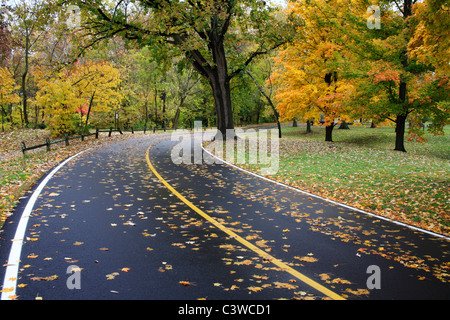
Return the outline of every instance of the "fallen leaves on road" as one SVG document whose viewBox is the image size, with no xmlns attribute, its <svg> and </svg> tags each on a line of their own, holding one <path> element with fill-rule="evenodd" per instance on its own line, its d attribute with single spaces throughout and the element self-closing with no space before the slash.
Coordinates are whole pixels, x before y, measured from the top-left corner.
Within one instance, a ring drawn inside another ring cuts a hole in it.
<svg viewBox="0 0 450 320">
<path fill-rule="evenodd" d="M 36 281 L 53 281 L 59 278 L 57 275 L 53 275 L 51 276 L 43 277 L 35 276 L 30 278 L 31 280 Z"/>
<path fill-rule="evenodd" d="M 300 261 L 307 262 L 316 262 L 319 260 L 315 258 L 314 257 L 308 256 L 301 257 L 295 256 L 294 259 L 296 259 Z"/>
</svg>

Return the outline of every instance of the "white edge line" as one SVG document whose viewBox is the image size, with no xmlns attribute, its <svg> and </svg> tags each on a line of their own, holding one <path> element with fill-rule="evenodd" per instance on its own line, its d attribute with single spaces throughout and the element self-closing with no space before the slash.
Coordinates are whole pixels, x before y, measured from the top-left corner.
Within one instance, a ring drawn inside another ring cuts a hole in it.
<svg viewBox="0 0 450 320">
<path fill-rule="evenodd" d="M 202 143 L 202 148 L 206 153 L 224 163 L 247 173 L 265 180 L 293 190 L 322 200 L 349 209 L 383 220 L 405 227 L 418 231 L 429 234 L 430 235 L 448 240 L 450 240 L 450 237 L 417 227 L 401 222 L 394 220 L 369 212 L 326 198 L 320 196 L 306 191 L 286 184 L 281 182 L 276 181 L 235 165 L 235 164 L 229 162 L 214 155 L 210 152 L 204 148 Z"/>
<path fill-rule="evenodd" d="M 29 200 L 23 212 L 18 225 L 16 231 L 12 244 L 5 273 L 3 285 L 3 290 L 8 290 L 8 292 L 2 292 L 1 300 L 11 300 L 9 296 L 15 296 L 17 283 L 21 252 L 27 225 L 34 206 L 41 192 L 50 180 L 63 166 L 89 149 L 87 149 L 70 157 L 61 163 L 48 174 L 35 190 Z"/>
</svg>

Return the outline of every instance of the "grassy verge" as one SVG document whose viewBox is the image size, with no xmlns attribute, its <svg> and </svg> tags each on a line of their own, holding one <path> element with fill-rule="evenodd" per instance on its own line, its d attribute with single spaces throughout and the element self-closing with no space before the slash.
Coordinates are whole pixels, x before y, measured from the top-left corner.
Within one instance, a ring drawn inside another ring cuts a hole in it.
<svg viewBox="0 0 450 320">
<path fill-rule="evenodd" d="M 305 134 L 305 127 L 285 127 L 279 145 L 280 160 L 278 172 L 270 177 L 301 189 L 393 219 L 446 235 L 450 235 L 450 128 L 446 127 L 446 134 L 442 136 L 425 135 L 428 141 L 422 144 L 414 142 L 406 142 L 407 153 L 393 151 L 395 131 L 392 127 L 369 128 L 352 126 L 350 130 L 334 130 L 332 143 L 323 141 L 325 135 L 323 127 L 313 127 L 313 134 Z M 260 172 L 261 165 L 249 165 L 248 163 L 241 166 L 256 172 Z"/>
</svg>

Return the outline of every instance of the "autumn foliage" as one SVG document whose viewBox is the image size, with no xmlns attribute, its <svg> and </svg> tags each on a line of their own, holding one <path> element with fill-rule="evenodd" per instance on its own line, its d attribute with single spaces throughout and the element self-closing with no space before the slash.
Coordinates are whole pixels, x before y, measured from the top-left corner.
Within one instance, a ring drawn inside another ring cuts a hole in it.
<svg viewBox="0 0 450 320">
<path fill-rule="evenodd" d="M 288 5 L 287 14 L 300 17 L 301 21 L 297 27 L 297 36 L 294 42 L 285 49 L 280 51 L 275 59 L 278 70 L 273 77 L 275 82 L 279 87 L 276 96 L 278 103 L 277 107 L 283 120 L 297 118 L 305 121 L 314 120 L 319 121 L 323 116 L 324 124 L 328 128 L 326 140 L 331 141 L 331 132 L 336 120 L 349 120 L 344 101 L 349 97 L 348 93 L 352 91 L 352 84 L 341 76 L 341 72 L 335 63 L 343 53 L 343 46 L 336 43 L 333 36 L 333 31 L 330 25 L 320 19 L 316 19 L 320 8 L 320 3 L 304 2 L 293 2 Z"/>
<path fill-rule="evenodd" d="M 120 103 L 121 95 L 117 88 L 120 83 L 120 76 L 119 72 L 111 63 L 102 61 L 98 62 L 88 61 L 76 63 L 72 68 L 54 72 L 49 72 L 40 68 L 36 69 L 37 82 L 40 89 L 36 95 L 36 103 L 44 108 L 45 115 L 44 120 L 50 127 L 53 136 L 60 136 L 66 134 L 71 134 L 75 132 L 78 121 L 84 125 L 88 125 L 88 117 L 93 107 L 98 111 L 106 111 Z M 83 121 L 83 116 L 87 118 Z"/>
<path fill-rule="evenodd" d="M 429 131 L 442 135 L 444 126 L 449 123 L 448 67 L 449 53 L 448 16 L 449 8 L 439 1 L 429 0 L 413 5 L 411 1 L 380 1 L 376 7 L 380 10 L 379 28 L 369 28 L 369 20 L 374 18 L 370 9 L 372 1 L 358 0 L 323 1 L 290 1 L 286 13 L 297 18 L 297 35 L 294 41 L 276 57 L 278 72 L 274 77 L 279 87 L 277 92 L 278 108 L 283 119 L 301 118 L 305 120 L 324 118 L 327 128 L 338 120 L 363 119 L 379 122 L 390 120 L 396 125 L 395 150 L 405 151 L 404 137 L 407 130 L 409 140 L 423 141 L 423 121 L 432 122 L 428 125 Z M 331 133 L 325 139 L 331 142 Z"/>
<path fill-rule="evenodd" d="M 1 108 L 0 112 L 2 115 L 2 129 L 3 127 L 3 118 L 4 114 L 9 114 L 4 110 L 11 107 L 12 104 L 20 101 L 19 96 L 14 92 L 17 88 L 11 72 L 6 68 L 0 67 L 0 108 Z M 10 116 L 11 118 L 13 113 L 9 111 Z M 12 119 L 9 120 L 12 121 Z"/>
</svg>

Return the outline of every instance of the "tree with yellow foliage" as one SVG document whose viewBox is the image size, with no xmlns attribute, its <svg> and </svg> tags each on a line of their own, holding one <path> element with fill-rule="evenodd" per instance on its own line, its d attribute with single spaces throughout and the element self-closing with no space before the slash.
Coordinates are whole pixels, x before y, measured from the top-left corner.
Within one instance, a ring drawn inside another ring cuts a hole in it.
<svg viewBox="0 0 450 320">
<path fill-rule="evenodd" d="M 448 7 L 438 0 L 427 0 L 413 7 L 414 0 L 379 0 L 374 2 L 370 0 L 301 0 L 293 3 L 290 10 L 304 23 L 299 30 L 301 37 L 301 51 L 293 55 L 291 59 L 297 60 L 304 56 L 314 61 L 310 64 L 330 76 L 335 72 L 348 88 L 341 91 L 340 108 L 347 106 L 352 113 L 363 115 L 368 119 L 388 120 L 395 123 L 395 150 L 406 152 L 404 144 L 407 122 L 411 123 L 408 129 L 410 137 L 424 135 L 420 127 L 424 118 L 432 119 L 431 131 L 436 134 L 443 134 L 443 126 L 450 122 L 449 78 L 442 70 L 448 69 L 449 54 L 448 49 Z M 302 86 L 314 94 L 323 93 L 325 97 L 313 101 L 329 100 L 330 91 L 316 91 L 317 85 L 311 80 L 318 78 L 307 73 L 311 70 L 301 64 L 295 67 L 297 75 L 303 72 L 308 74 L 304 78 L 310 85 Z M 286 81 L 294 81 L 294 77 Z"/>
<path fill-rule="evenodd" d="M 38 104 L 45 108 L 45 119 L 51 130 L 53 136 L 60 136 L 66 134 L 72 134 L 76 131 L 77 123 L 86 114 L 86 118 L 83 125 L 86 126 L 89 120 L 89 115 L 95 107 L 95 111 L 107 111 L 120 103 L 122 97 L 118 90 L 120 82 L 119 71 L 111 64 L 107 62 L 94 62 L 89 60 L 82 62 L 77 62 L 72 68 L 52 73 L 45 72 L 44 70 L 38 68 L 36 72 L 37 82 L 40 89 L 36 95 L 36 100 Z M 76 113 L 80 113 L 81 118 L 78 117 Z"/>
<path fill-rule="evenodd" d="M 4 131 L 4 117 L 9 115 L 10 117 L 9 121 L 12 122 L 12 112 L 11 108 L 9 113 L 6 108 L 14 103 L 18 103 L 20 101 L 20 97 L 13 91 L 19 88 L 16 85 L 12 73 L 6 68 L 0 67 L 0 108 L 1 106 L 0 112 L 2 115 L 2 131 Z"/>
<path fill-rule="evenodd" d="M 280 51 L 275 60 L 278 69 L 272 78 L 279 87 L 275 97 L 278 102 L 277 108 L 280 113 L 282 120 L 301 118 L 305 121 L 324 118 L 326 129 L 325 141 L 332 141 L 332 132 L 337 120 L 348 120 L 344 102 L 352 88 L 351 83 L 340 76 L 340 71 L 335 64 L 336 60 L 342 59 L 342 46 L 336 44 L 333 38 L 333 31 L 326 20 L 317 19 L 322 0 L 314 3 L 307 1 L 289 2 L 287 10 L 287 14 L 296 16 L 300 20 L 295 41 L 285 49 Z"/>
<path fill-rule="evenodd" d="M 73 134 L 76 129 L 76 108 L 83 104 L 83 99 L 77 94 L 77 90 L 74 89 L 72 80 L 68 71 L 64 70 L 52 74 L 48 74 L 43 70 L 38 68 L 36 71 L 37 84 L 40 89 L 36 95 L 36 101 L 45 111 L 44 122 L 47 123 L 54 137 L 66 134 Z"/>
<path fill-rule="evenodd" d="M 448 1 L 446 5 L 442 0 L 428 0 L 426 1 L 417 3 L 413 5 L 413 14 L 412 19 L 417 23 L 414 34 L 408 44 L 408 50 L 412 58 L 416 58 L 423 63 L 433 64 L 438 70 L 448 75 L 450 72 L 450 65 L 449 61 L 450 53 L 450 5 Z"/>
<path fill-rule="evenodd" d="M 121 82 L 120 71 L 112 63 L 105 61 L 96 62 L 89 60 L 81 62 L 77 62 L 74 70 L 71 76 L 78 91 L 78 94 L 85 99 L 85 108 L 79 108 L 81 116 L 86 115 L 83 126 L 87 127 L 89 123 L 89 117 L 92 111 L 99 112 L 104 112 L 108 111 L 113 107 L 118 107 L 123 97 L 119 89 Z"/>
</svg>

